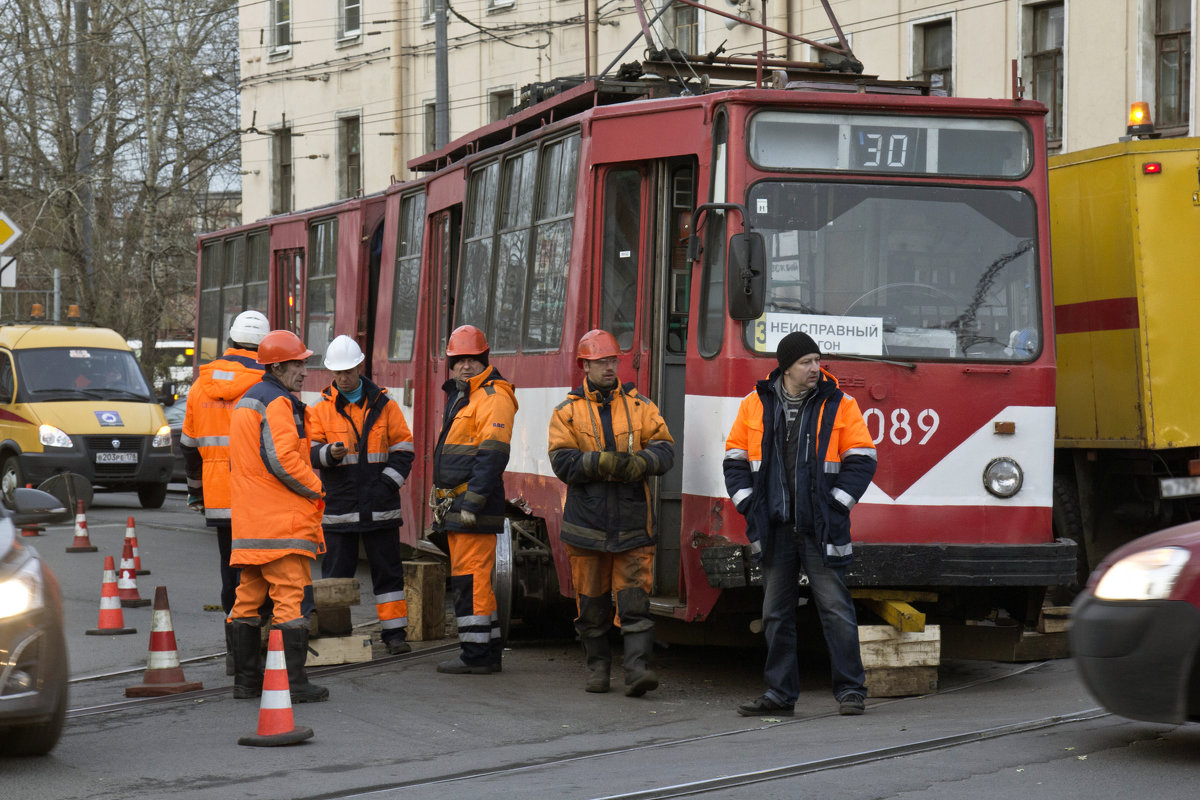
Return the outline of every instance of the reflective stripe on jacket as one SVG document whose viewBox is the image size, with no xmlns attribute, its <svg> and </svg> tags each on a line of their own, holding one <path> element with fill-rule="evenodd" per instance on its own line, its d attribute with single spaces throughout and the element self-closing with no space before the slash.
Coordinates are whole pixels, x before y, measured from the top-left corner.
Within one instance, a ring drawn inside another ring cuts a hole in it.
<svg viewBox="0 0 1200 800">
<path fill-rule="evenodd" d="M 595 467 L 598 453 L 603 450 L 638 453 L 647 460 L 647 475 L 661 475 L 671 468 L 674 458 L 673 439 L 656 405 L 638 394 L 632 383 L 616 386 L 606 401 L 586 384 L 571 391 L 552 413 L 548 435 L 550 460 L 555 473 L 568 486 L 560 536 L 562 541 L 585 549 L 620 552 L 652 544 L 654 536 L 654 522 L 648 481 L 625 482 L 595 478 Z"/>
<path fill-rule="evenodd" d="M 442 385 L 447 397 L 442 430 L 433 453 L 433 477 L 435 488 L 450 490 L 466 482 L 467 489 L 456 495 L 448 512 L 440 524 L 435 523 L 435 529 L 487 533 L 496 533 L 503 529 L 505 506 L 503 475 L 509 459 L 512 428 L 517 407 L 513 386 L 490 365 L 468 382 L 465 392 L 459 390 L 458 382 L 452 378 Z M 457 512 L 465 509 L 477 514 L 477 525 L 473 528 L 465 528 Z"/>
<path fill-rule="evenodd" d="M 310 443 L 306 434 L 306 406 L 286 389 L 274 376 L 267 374 L 240 399 L 233 412 L 230 433 L 230 449 L 232 488 L 232 567 L 268 563 L 290 552 L 313 557 L 323 551 L 321 483 L 310 464 Z"/>
<path fill-rule="evenodd" d="M 325 388 L 320 401 L 309 408 L 309 437 L 312 443 L 312 464 L 318 469 L 325 493 L 324 525 L 326 530 L 351 532 L 396 528 L 402 524 L 400 490 L 410 473 L 414 456 L 413 437 L 400 407 L 385 391 L 363 376 L 361 402 L 352 404 L 333 384 Z M 334 442 L 342 442 L 349 452 L 339 462 L 328 453 Z"/>
<path fill-rule="evenodd" d="M 230 419 L 235 405 L 244 393 L 263 378 L 263 367 L 257 363 L 254 351 L 230 347 L 220 358 L 200 367 L 199 374 L 189 390 L 180 442 L 185 464 L 189 494 L 203 497 L 206 521 L 209 526 L 230 525 L 230 487 L 229 442 Z"/>
<path fill-rule="evenodd" d="M 774 523 L 811 519 L 816 540 L 821 546 L 826 565 L 845 566 L 852 560 L 849 512 L 868 487 L 876 469 L 876 449 L 856 401 L 838 388 L 836 378 L 823 369 L 811 402 L 818 404 L 802 433 L 812 446 L 799 448 L 797 458 L 809 459 L 810 470 L 797 469 L 797 475 L 808 474 L 812 479 L 809 486 L 788 491 L 783 460 L 785 427 L 783 411 L 774 389 L 782 371 L 776 369 L 743 399 L 727 440 L 723 468 L 727 492 L 746 519 L 747 533 L 752 549 L 769 559 Z M 797 507 L 788 509 L 789 497 Z"/>
</svg>

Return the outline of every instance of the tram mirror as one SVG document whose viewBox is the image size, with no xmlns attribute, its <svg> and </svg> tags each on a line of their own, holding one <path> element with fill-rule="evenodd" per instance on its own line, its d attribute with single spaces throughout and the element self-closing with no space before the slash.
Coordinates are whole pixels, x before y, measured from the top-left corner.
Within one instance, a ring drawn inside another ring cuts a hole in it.
<svg viewBox="0 0 1200 800">
<path fill-rule="evenodd" d="M 686 255 L 688 262 L 695 262 L 700 258 L 701 248 L 699 236 L 694 233 L 688 237 L 687 255 Z"/>
<path fill-rule="evenodd" d="M 741 321 L 757 319 L 763 314 L 765 290 L 764 282 L 765 244 L 761 233 L 737 233 L 730 237 L 727 278 L 729 315 L 732 319 Z"/>
</svg>

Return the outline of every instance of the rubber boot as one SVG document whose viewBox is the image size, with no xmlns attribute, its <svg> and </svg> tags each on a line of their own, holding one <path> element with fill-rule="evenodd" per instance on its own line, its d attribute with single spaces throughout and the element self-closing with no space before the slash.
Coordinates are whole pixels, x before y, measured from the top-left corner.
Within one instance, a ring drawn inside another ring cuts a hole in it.
<svg viewBox="0 0 1200 800">
<path fill-rule="evenodd" d="M 233 657 L 234 669 L 234 686 L 233 695 L 235 699 L 248 699 L 261 697 L 264 669 L 264 663 L 260 647 L 260 631 L 258 626 L 237 622 L 230 622 L 226 627 L 230 651 Z"/>
<path fill-rule="evenodd" d="M 609 640 L 605 634 L 597 637 L 584 637 L 582 641 L 586 658 L 586 663 L 589 673 L 585 688 L 588 693 L 605 693 L 609 691 L 610 687 L 611 655 Z"/>
<path fill-rule="evenodd" d="M 648 660 L 653 649 L 654 631 L 650 630 L 633 632 L 623 631 L 625 685 L 625 695 L 629 697 L 639 697 L 658 687 L 658 679 L 656 674 L 648 665 Z"/>
<path fill-rule="evenodd" d="M 308 682 L 305 666 L 307 660 L 309 631 L 302 627 L 282 628 L 283 648 L 287 670 L 291 699 L 294 704 L 325 701 L 330 695 L 325 687 L 315 685 Z"/>
<path fill-rule="evenodd" d="M 227 676 L 233 676 L 236 674 L 234 665 L 233 644 L 233 633 L 232 629 L 233 623 L 226 621 L 224 624 L 226 649 L 225 666 Z"/>
</svg>

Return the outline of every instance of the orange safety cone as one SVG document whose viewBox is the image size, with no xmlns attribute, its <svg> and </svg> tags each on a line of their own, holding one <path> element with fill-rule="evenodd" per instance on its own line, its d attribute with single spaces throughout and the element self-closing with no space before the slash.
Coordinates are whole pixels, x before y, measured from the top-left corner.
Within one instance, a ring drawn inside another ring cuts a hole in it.
<svg viewBox="0 0 1200 800">
<path fill-rule="evenodd" d="M 139 607 L 150 605 L 151 601 L 140 597 L 136 583 L 131 541 L 125 539 L 123 548 L 118 581 L 118 596 L 123 607 Z"/>
<path fill-rule="evenodd" d="M 30 537 L 41 536 L 44 530 L 43 526 L 35 524 L 27 524 L 21 527 L 20 535 L 24 537 Z M 24 488 L 32 488 L 32 484 L 27 483 Z"/>
<path fill-rule="evenodd" d="M 125 696 L 130 698 L 162 696 L 203 689 L 202 682 L 187 682 L 179 661 L 167 595 L 166 587 L 158 586 L 155 593 L 148 661 L 142 684 L 125 688 Z"/>
<path fill-rule="evenodd" d="M 149 575 L 151 570 L 143 569 L 140 556 L 136 534 L 135 523 L 133 515 L 127 518 L 127 525 L 125 535 L 125 540 L 131 540 L 134 566 L 136 575 Z"/>
<path fill-rule="evenodd" d="M 312 728 L 294 726 L 289 684 L 282 644 L 282 631 L 277 628 L 270 631 L 257 733 L 239 737 L 238 745 L 262 747 L 279 746 L 297 743 L 313 736 Z"/>
<path fill-rule="evenodd" d="M 98 548 L 91 544 L 88 533 L 86 517 L 83 500 L 78 500 L 73 543 L 64 550 L 69 553 L 90 552 L 96 552 Z"/>
<path fill-rule="evenodd" d="M 85 631 L 86 635 L 108 635 L 131 634 L 136 633 L 136 628 L 129 628 L 124 626 L 122 607 L 118 595 L 117 580 L 115 572 L 114 560 L 112 556 L 105 556 L 98 624 L 98 628 Z"/>
</svg>

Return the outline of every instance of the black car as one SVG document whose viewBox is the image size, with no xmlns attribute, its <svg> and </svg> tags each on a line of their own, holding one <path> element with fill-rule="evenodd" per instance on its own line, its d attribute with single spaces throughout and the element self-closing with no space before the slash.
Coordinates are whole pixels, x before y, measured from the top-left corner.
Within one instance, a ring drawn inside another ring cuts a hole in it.
<svg viewBox="0 0 1200 800">
<path fill-rule="evenodd" d="M 183 394 L 170 405 L 164 406 L 164 412 L 171 431 L 172 450 L 174 455 L 174 460 L 170 481 L 177 483 L 186 483 L 186 474 L 182 452 L 180 445 L 182 430 L 186 409 L 187 395 Z"/>
<path fill-rule="evenodd" d="M 36 552 L 19 534 L 19 525 L 63 520 L 71 515 L 54 496 L 38 490 L 21 488 L 15 491 L 15 512 L 0 505 L 0 755 L 42 755 L 50 752 L 60 738 L 67 708 L 68 661 L 63 626 L 63 606 L 58 581 Z"/>
</svg>

